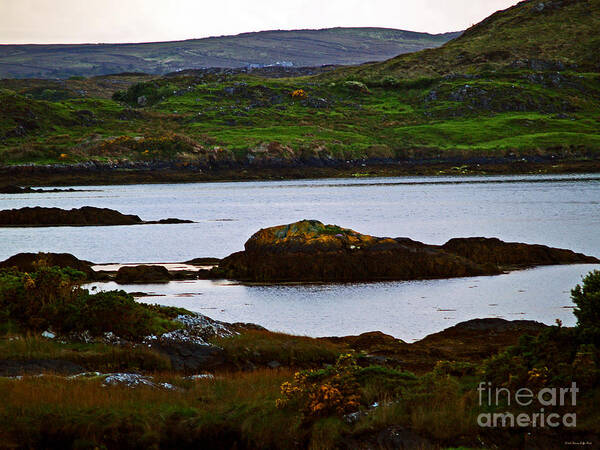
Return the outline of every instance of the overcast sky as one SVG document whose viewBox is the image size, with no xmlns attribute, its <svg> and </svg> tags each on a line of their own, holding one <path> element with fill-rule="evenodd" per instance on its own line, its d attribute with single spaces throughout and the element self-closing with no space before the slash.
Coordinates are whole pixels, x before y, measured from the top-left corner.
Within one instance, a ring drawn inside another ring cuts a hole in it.
<svg viewBox="0 0 600 450">
<path fill-rule="evenodd" d="M 278 29 L 323 28 L 338 26 L 364 26 L 385 27 L 434 33 L 463 30 L 498 10 L 517 4 L 514 0 L 258 0 L 0 0 L 0 43 L 37 43 L 138 42 L 176 40 L 234 34 L 245 32 Z"/>
</svg>

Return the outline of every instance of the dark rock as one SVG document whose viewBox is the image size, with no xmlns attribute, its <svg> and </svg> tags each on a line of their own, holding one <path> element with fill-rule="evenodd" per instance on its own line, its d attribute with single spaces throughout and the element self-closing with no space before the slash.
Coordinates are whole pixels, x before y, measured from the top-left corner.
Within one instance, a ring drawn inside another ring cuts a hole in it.
<svg viewBox="0 0 600 450">
<path fill-rule="evenodd" d="M 214 320 L 199 314 L 183 316 L 178 316 L 175 320 L 182 324 L 183 328 L 156 337 L 152 336 L 146 339 L 145 343 L 150 347 L 164 354 L 170 358 L 174 370 L 192 373 L 213 369 L 226 363 L 226 352 L 221 348 L 208 342 L 215 337 L 224 337 L 231 336 L 246 328 L 243 324 L 228 324 Z"/>
<path fill-rule="evenodd" d="M 84 207 L 78 209 L 64 210 L 59 208 L 27 207 L 25 208 L 0 211 L 0 226 L 71 226 L 76 225 L 80 226 L 91 225 L 131 225 L 143 223 L 139 216 L 131 215 L 126 215 L 114 210 L 104 208 Z"/>
<path fill-rule="evenodd" d="M 63 268 L 68 267 L 78 270 L 85 273 L 89 279 L 95 279 L 95 274 L 91 267 L 94 264 L 88 261 L 81 260 L 70 254 L 62 253 L 63 254 L 51 253 L 19 253 L 0 263 L 0 268 L 10 268 L 14 267 L 21 272 L 30 272 L 35 271 L 38 267 L 43 266 L 51 267 L 56 266 Z"/>
<path fill-rule="evenodd" d="M 432 336 L 439 335 L 452 335 L 464 330 L 473 331 L 480 331 L 491 332 L 489 331 L 503 332 L 511 330 L 528 331 L 540 331 L 548 326 L 535 321 L 523 320 L 508 321 L 508 320 L 497 318 L 484 318 L 482 319 L 474 319 L 460 323 L 441 332 L 433 335 L 429 335 L 426 339 Z"/>
<path fill-rule="evenodd" d="M 185 270 L 174 270 L 169 272 L 170 278 L 173 280 L 194 280 L 199 278 L 199 271 Z M 208 272 L 208 270 L 205 271 Z"/>
<path fill-rule="evenodd" d="M 19 124 L 13 129 L 6 133 L 6 137 L 23 137 L 27 135 L 28 131 L 26 127 L 22 125 Z"/>
<path fill-rule="evenodd" d="M 169 272 L 164 266 L 137 265 L 139 266 L 125 266 L 118 269 L 115 281 L 120 284 L 139 283 L 158 283 L 169 282 L 171 279 Z"/>
<path fill-rule="evenodd" d="M 341 338 L 341 339 L 354 349 L 359 350 L 372 350 L 376 347 L 391 345 L 402 341 L 384 333 L 378 331 L 376 332 L 372 332 L 364 333 L 358 336 L 352 336 Z"/>
<path fill-rule="evenodd" d="M 79 123 L 84 126 L 91 126 L 96 124 L 99 122 L 95 115 L 92 111 L 86 110 L 79 110 L 75 112 L 75 114 Z"/>
<path fill-rule="evenodd" d="M 212 270 L 213 276 L 256 282 L 314 282 L 318 281 L 333 282 L 389 280 L 401 280 L 460 277 L 498 274 L 502 272 L 501 267 L 514 266 L 519 267 L 550 264 L 591 263 L 600 262 L 597 258 L 575 253 L 569 250 L 556 249 L 543 246 L 502 242 L 498 239 L 472 238 L 451 240 L 443 246 L 428 245 L 405 238 L 381 238 L 360 234 L 354 231 L 315 221 L 304 220 L 293 224 L 263 229 L 255 234 L 246 242 L 244 251 L 235 253 L 222 260 L 217 268 Z"/>
<path fill-rule="evenodd" d="M 351 230 L 329 225 L 325 226 L 321 222 L 305 220 L 297 223 L 260 230 L 245 243 L 245 251 L 233 254 L 221 261 L 218 268 L 212 270 L 216 275 L 237 279 L 263 282 L 282 281 L 363 281 L 458 277 L 501 273 L 497 267 L 488 265 L 480 265 L 460 256 L 450 254 L 440 249 L 404 238 L 379 238 L 360 234 Z"/>
<path fill-rule="evenodd" d="M 150 224 L 166 224 L 193 223 L 193 221 L 172 218 L 156 221 L 144 222 L 138 215 L 127 215 L 113 209 L 90 207 L 86 206 L 81 208 L 68 210 L 58 208 L 30 207 L 0 211 L 0 227 L 5 226 L 104 226 L 127 225 Z"/>
<path fill-rule="evenodd" d="M 6 185 L 4 186 L 0 186 L 0 194 L 11 194 L 28 193 L 32 191 L 32 189 L 30 188 L 24 188 L 19 186 L 13 185 Z"/>
<path fill-rule="evenodd" d="M 520 69 L 525 68 L 536 71 L 563 71 L 568 67 L 561 61 L 551 61 L 536 59 L 520 59 L 512 62 L 510 66 L 512 68 Z"/>
<path fill-rule="evenodd" d="M 444 244 L 441 248 L 447 252 L 462 256 L 479 264 L 491 264 L 499 266 L 508 266 L 527 267 L 527 266 L 587 263 L 591 264 L 600 262 L 598 258 L 576 253 L 570 250 L 553 248 L 541 245 L 533 245 L 518 243 L 508 243 L 495 238 L 473 237 L 475 238 L 459 238 L 453 239 Z"/>
<path fill-rule="evenodd" d="M 49 372 L 58 374 L 69 375 L 85 372 L 86 369 L 69 361 L 45 359 L 32 359 L 28 360 L 0 360 L 0 376 L 7 377 L 12 377 L 26 375 L 36 375 Z"/>
<path fill-rule="evenodd" d="M 179 224 L 194 223 L 194 221 L 189 220 L 185 220 L 174 218 L 170 218 L 166 219 L 162 219 L 157 221 L 151 221 L 143 222 L 146 224 Z"/>
<path fill-rule="evenodd" d="M 119 116 L 119 120 L 124 121 L 128 121 L 142 118 L 143 114 L 139 111 L 132 109 L 126 109 L 121 112 Z"/>
<path fill-rule="evenodd" d="M 6 185 L 0 187 L 0 194 L 13 194 L 36 193 L 46 193 L 53 192 L 51 193 L 60 192 L 87 192 L 84 190 L 70 188 L 64 189 L 55 188 L 53 189 L 34 189 L 30 187 L 23 187 L 15 185 Z"/>
<path fill-rule="evenodd" d="M 205 257 L 203 258 L 197 258 L 184 262 L 184 264 L 193 265 L 218 265 L 221 260 L 221 259 L 213 257 Z"/>
</svg>

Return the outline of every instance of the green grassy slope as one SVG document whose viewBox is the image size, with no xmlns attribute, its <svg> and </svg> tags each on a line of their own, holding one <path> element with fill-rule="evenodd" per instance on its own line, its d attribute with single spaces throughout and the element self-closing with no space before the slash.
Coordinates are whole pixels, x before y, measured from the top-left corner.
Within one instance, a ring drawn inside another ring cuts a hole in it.
<svg viewBox="0 0 600 450">
<path fill-rule="evenodd" d="M 365 84 L 351 81 L 318 82 L 313 78 L 265 79 L 248 75 L 194 75 L 161 78 L 135 85 L 114 95 L 117 100 L 74 96 L 52 102 L 52 89 L 1 90 L 0 96 L 0 160 L 9 164 L 28 162 L 47 163 L 54 162 L 71 163 L 90 160 L 118 162 L 128 160 L 151 161 L 180 161 L 190 164 L 204 164 L 212 161 L 229 160 L 244 163 L 261 160 L 304 160 L 391 159 L 453 157 L 466 158 L 504 155 L 510 153 L 529 155 L 572 154 L 595 156 L 600 148 L 600 75 L 592 73 L 512 71 L 488 77 L 453 77 Z M 304 89 L 306 99 L 294 99 L 291 95 L 295 89 Z M 146 103 L 142 108 L 137 101 L 143 98 Z"/>
<path fill-rule="evenodd" d="M 535 70 L 562 70 L 569 68 L 584 71 L 600 71 L 600 0 L 554 0 L 550 1 L 526 0 L 511 8 L 496 13 L 466 31 L 459 37 L 438 48 L 400 56 L 384 62 L 338 72 L 336 76 L 345 77 L 349 75 L 373 78 L 392 75 L 400 78 L 426 76 L 437 76 L 453 73 L 468 73 L 512 67 L 523 67 Z"/>
<path fill-rule="evenodd" d="M 63 78 L 76 75 L 89 76 L 131 71 L 161 74 L 183 69 L 209 67 L 241 67 L 251 65 L 266 65 L 287 62 L 297 66 L 342 65 L 384 60 L 400 54 L 439 46 L 458 35 L 454 33 L 435 35 L 391 29 L 373 28 L 335 28 L 319 30 L 271 31 L 184 41 L 137 44 L 61 45 L 0 45 L 0 78 Z"/>
</svg>

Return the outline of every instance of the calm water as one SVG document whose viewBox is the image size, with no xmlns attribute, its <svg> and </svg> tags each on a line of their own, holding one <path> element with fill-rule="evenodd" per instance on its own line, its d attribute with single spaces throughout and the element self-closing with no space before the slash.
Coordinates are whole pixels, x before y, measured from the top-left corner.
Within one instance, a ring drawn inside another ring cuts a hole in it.
<svg viewBox="0 0 600 450">
<path fill-rule="evenodd" d="M 0 260 L 23 251 L 67 252 L 98 263 L 117 262 L 176 262 L 204 256 L 221 257 L 242 249 L 245 241 L 258 229 L 308 218 L 339 225 L 377 236 L 405 236 L 432 244 L 441 244 L 453 237 L 482 236 L 568 248 L 596 256 L 600 255 L 600 175 L 570 176 L 516 176 L 445 178 L 417 177 L 389 179 L 350 179 L 266 182 L 143 185 L 90 187 L 94 192 L 0 195 L 0 209 L 36 206 L 71 208 L 85 206 L 108 207 L 149 220 L 171 217 L 196 220 L 195 224 L 110 227 L 11 228 L 0 229 Z M 405 339 L 413 339 L 468 318 L 490 316 L 536 319 L 552 323 L 556 317 L 570 324 L 571 312 L 560 307 L 569 305 L 568 292 L 592 266 L 570 266 L 517 272 L 503 276 L 472 279 L 356 285 L 251 287 L 207 282 L 175 283 L 160 288 L 136 286 L 133 290 L 153 290 L 169 295 L 151 300 L 185 306 L 222 320 L 252 321 L 276 329 L 310 335 L 352 334 L 363 331 L 381 330 Z"/>
<path fill-rule="evenodd" d="M 316 336 L 337 336 L 352 335 L 370 331 L 381 331 L 409 342 L 439 331 L 466 320 L 485 317 L 498 317 L 510 320 L 536 320 L 552 325 L 558 317 L 567 327 L 575 324 L 569 296 L 570 289 L 581 280 L 581 275 L 600 267 L 591 265 L 545 267 L 497 276 L 440 280 L 354 284 L 263 286 L 248 286 L 230 282 L 196 281 L 171 282 L 165 285 L 144 285 L 122 286 L 112 283 L 97 283 L 99 290 L 124 289 L 130 292 L 144 292 L 154 294 L 139 300 L 149 303 L 178 306 L 227 322 L 250 322 L 262 325 L 271 330 L 300 335 Z"/>
</svg>

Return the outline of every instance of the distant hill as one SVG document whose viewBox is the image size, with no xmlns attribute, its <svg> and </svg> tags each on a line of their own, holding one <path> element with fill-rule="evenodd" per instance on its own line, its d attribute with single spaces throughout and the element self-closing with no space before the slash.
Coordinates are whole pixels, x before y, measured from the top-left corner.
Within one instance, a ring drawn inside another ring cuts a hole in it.
<svg viewBox="0 0 600 450">
<path fill-rule="evenodd" d="M 466 31 L 459 37 L 439 48 L 427 50 L 408 55 L 402 55 L 384 62 L 339 70 L 333 76 L 345 77 L 353 74 L 364 78 L 369 77 L 394 76 L 398 78 L 434 77 L 451 73 L 467 73 L 504 68 L 524 68 L 534 70 L 561 70 L 570 69 L 593 72 L 600 71 L 600 0 L 527 0 L 503 11 L 499 11 Z"/>
<path fill-rule="evenodd" d="M 0 78 L 65 78 L 73 76 L 94 76 L 125 72 L 143 72 L 151 74 L 161 74 L 186 69 L 214 67 L 232 68 L 277 65 L 302 67 L 328 65 L 348 65 L 385 60 L 400 54 L 438 47 L 461 33 L 431 34 L 381 28 L 333 28 L 318 30 L 270 31 L 183 41 L 135 44 L 32 45 L 0 45 Z"/>
</svg>

